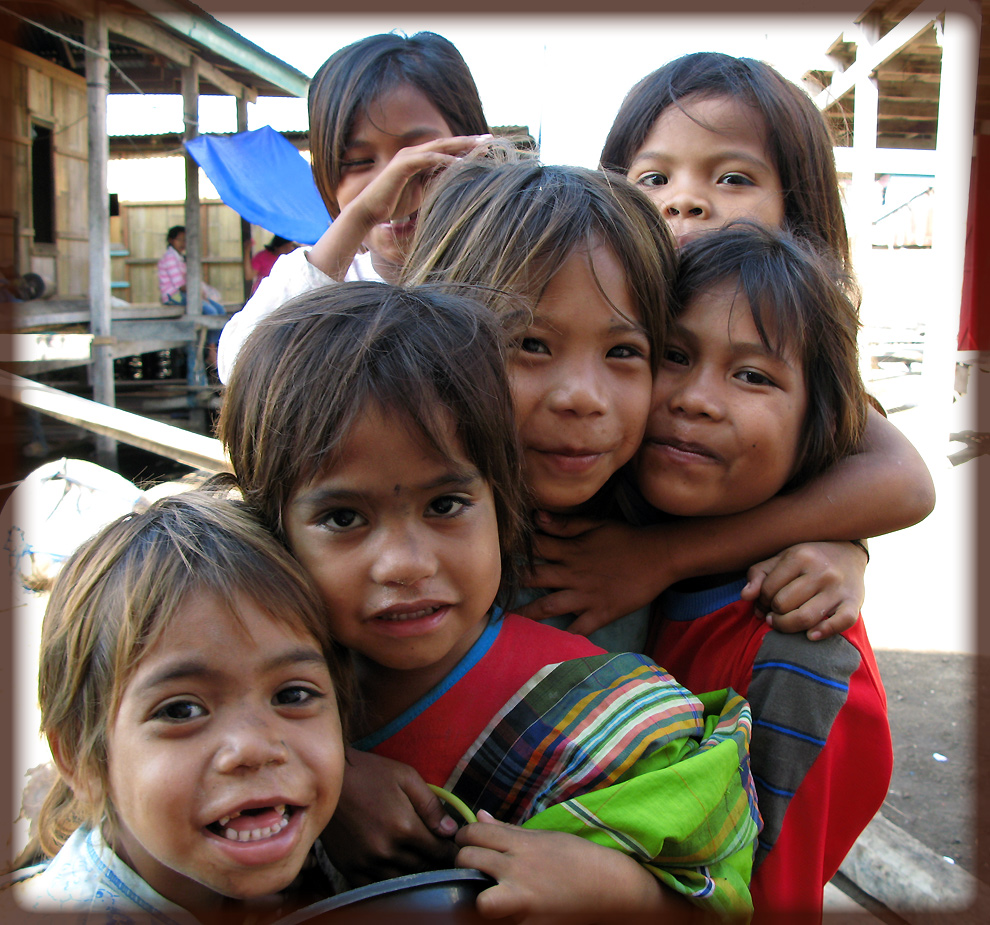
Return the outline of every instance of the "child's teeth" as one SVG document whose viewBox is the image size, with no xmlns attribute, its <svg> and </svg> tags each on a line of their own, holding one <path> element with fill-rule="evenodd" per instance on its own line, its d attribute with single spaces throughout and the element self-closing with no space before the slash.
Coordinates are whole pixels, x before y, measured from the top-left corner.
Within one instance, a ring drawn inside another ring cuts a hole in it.
<svg viewBox="0 0 990 925">
<path fill-rule="evenodd" d="M 224 835 L 229 840 L 241 842 L 260 840 L 276 834 L 284 829 L 288 825 L 289 820 L 285 805 L 281 805 L 273 808 L 281 815 L 280 821 L 273 826 L 240 832 L 232 828 L 225 829 Z M 225 825 L 228 820 L 237 816 L 218 820 L 220 825 Z"/>
</svg>

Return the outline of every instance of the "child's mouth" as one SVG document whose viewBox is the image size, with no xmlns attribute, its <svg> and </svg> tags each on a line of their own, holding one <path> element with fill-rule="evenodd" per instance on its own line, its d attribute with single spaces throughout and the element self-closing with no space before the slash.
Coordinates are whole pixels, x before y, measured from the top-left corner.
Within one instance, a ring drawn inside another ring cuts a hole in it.
<svg viewBox="0 0 990 925">
<path fill-rule="evenodd" d="M 289 824 L 289 818 L 295 808 L 281 804 L 275 806 L 250 809 L 227 816 L 222 817 L 215 822 L 207 826 L 208 830 L 225 839 L 238 842 L 250 842 L 263 840 L 279 833 Z"/>
</svg>

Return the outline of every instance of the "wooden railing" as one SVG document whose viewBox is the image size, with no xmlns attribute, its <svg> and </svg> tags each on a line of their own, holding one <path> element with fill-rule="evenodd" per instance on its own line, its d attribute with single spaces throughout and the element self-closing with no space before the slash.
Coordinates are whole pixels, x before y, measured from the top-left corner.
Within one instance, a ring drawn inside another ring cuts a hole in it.
<svg viewBox="0 0 990 925">
<path fill-rule="evenodd" d="M 230 470 L 220 442 L 215 439 L 67 393 L 16 375 L 0 369 L 0 395 L 27 407 L 101 435 L 144 449 L 196 469 L 214 472 Z"/>
</svg>

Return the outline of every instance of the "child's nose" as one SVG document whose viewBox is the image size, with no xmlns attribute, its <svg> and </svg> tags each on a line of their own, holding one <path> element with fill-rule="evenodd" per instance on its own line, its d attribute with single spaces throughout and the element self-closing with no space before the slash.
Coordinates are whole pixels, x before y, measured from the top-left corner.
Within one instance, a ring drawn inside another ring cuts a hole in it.
<svg viewBox="0 0 990 925">
<path fill-rule="evenodd" d="M 216 757 L 216 767 L 222 773 L 231 773 L 285 763 L 288 758 L 288 750 L 283 739 L 274 726 L 266 717 L 252 714 L 240 716 L 230 722 Z"/>
<path fill-rule="evenodd" d="M 687 217 L 706 218 L 710 216 L 710 205 L 706 197 L 693 184 L 682 184 L 679 186 L 671 189 L 665 198 L 662 211 L 665 217 Z"/>
<path fill-rule="evenodd" d="M 551 389 L 548 398 L 548 404 L 552 410 L 585 416 L 605 414 L 608 410 L 608 403 L 606 391 L 594 363 L 586 361 L 578 361 L 567 364 Z"/>
<path fill-rule="evenodd" d="M 702 372 L 696 372 L 683 378 L 678 387 L 671 393 L 670 404 L 673 409 L 692 416 L 701 416 L 714 420 L 720 420 L 724 415 L 724 406 L 717 388 L 711 377 Z"/>
<path fill-rule="evenodd" d="M 411 585 L 434 574 L 436 570 L 436 558 L 433 548 L 417 524 L 399 523 L 380 531 L 381 542 L 377 546 L 371 571 L 372 579 L 378 584 L 388 586 L 400 586 Z"/>
</svg>

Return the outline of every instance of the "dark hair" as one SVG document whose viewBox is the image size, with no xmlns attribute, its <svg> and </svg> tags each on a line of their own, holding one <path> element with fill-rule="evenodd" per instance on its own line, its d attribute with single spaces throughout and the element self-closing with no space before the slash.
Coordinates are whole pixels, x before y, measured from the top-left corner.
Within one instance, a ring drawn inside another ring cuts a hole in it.
<svg viewBox="0 0 990 925">
<path fill-rule="evenodd" d="M 278 235 L 273 235 L 272 239 L 270 240 L 268 244 L 264 245 L 264 249 L 272 252 L 287 244 L 292 243 L 290 239 L 287 239 Z"/>
<path fill-rule="evenodd" d="M 527 520 L 522 467 L 504 362 L 501 330 L 491 312 L 469 298 L 424 287 L 406 290 L 385 283 L 351 282 L 316 289 L 289 302 L 260 322 L 244 343 L 225 393 L 217 432 L 228 451 L 236 480 L 245 500 L 259 511 L 265 523 L 285 542 L 284 515 L 293 492 L 333 465 L 345 448 L 350 428 L 373 401 L 411 421 L 444 459 L 450 456 L 449 426 L 452 419 L 462 449 L 493 491 L 502 557 L 502 596 L 514 593 L 520 557 L 527 552 Z"/>
<path fill-rule="evenodd" d="M 180 234 L 184 234 L 186 230 L 184 225 L 177 225 L 170 228 L 167 233 L 167 241 L 170 245 Z"/>
<path fill-rule="evenodd" d="M 441 114 L 454 135 L 485 134 L 489 130 L 476 85 L 464 60 L 453 44 L 435 33 L 421 31 L 410 37 L 395 33 L 370 36 L 337 51 L 319 68 L 310 85 L 308 101 L 313 173 L 316 185 L 332 218 L 340 214 L 335 192 L 341 180 L 341 161 L 356 119 L 370 104 L 384 93 L 404 84 L 411 85 L 423 93 Z"/>
<path fill-rule="evenodd" d="M 350 663 L 331 635 L 324 602 L 308 574 L 241 502 L 202 491 L 189 491 L 160 499 L 143 512 L 124 515 L 82 544 L 65 563 L 54 584 L 43 622 L 40 651 L 39 692 L 43 733 L 56 740 L 63 762 L 100 782 L 100 793 L 89 802 L 75 795 L 67 782 L 58 777 L 39 812 L 37 837 L 21 856 L 34 857 L 38 848 L 51 857 L 80 824 L 99 825 L 106 814 L 113 834 L 120 827 L 108 792 L 108 736 L 126 686 L 147 651 L 165 632 L 192 592 L 205 592 L 230 603 L 232 617 L 238 619 L 237 597 L 249 600 L 276 622 L 312 634 L 327 659 L 344 725 L 350 706 Z"/>
<path fill-rule="evenodd" d="M 741 220 L 690 242 L 682 249 L 680 265 L 674 288 L 675 314 L 685 310 L 696 296 L 726 282 L 735 282 L 738 293 L 746 297 L 757 330 L 764 345 L 778 355 L 790 348 L 802 362 L 807 396 L 807 408 L 798 445 L 794 472 L 783 490 L 793 490 L 858 448 L 865 429 L 868 402 L 857 359 L 858 301 L 852 294 L 856 291 L 833 256 L 813 247 L 788 232 Z"/>
<path fill-rule="evenodd" d="M 611 251 L 623 269 L 632 301 L 640 308 L 643 328 L 651 344 L 651 361 L 654 369 L 669 319 L 669 286 L 675 270 L 675 249 L 671 233 L 648 197 L 628 183 L 581 167 L 541 166 L 533 157 L 495 145 L 486 156 L 469 157 L 445 171 L 432 188 L 422 208 L 414 242 L 402 279 L 414 283 L 485 285 L 482 293 L 508 330 L 532 312 L 546 286 L 575 250 L 603 245 Z"/>
<path fill-rule="evenodd" d="M 663 112 L 671 105 L 681 107 L 690 97 L 730 97 L 753 107 L 761 115 L 765 127 L 767 152 L 779 175 L 784 197 L 784 225 L 797 236 L 812 238 L 829 248 L 848 268 L 850 253 L 834 159 L 832 136 L 827 122 L 806 93 L 764 62 L 712 52 L 700 52 L 679 57 L 643 78 L 627 93 L 604 143 L 600 161 L 603 169 L 626 173 L 654 124 Z"/>
</svg>

